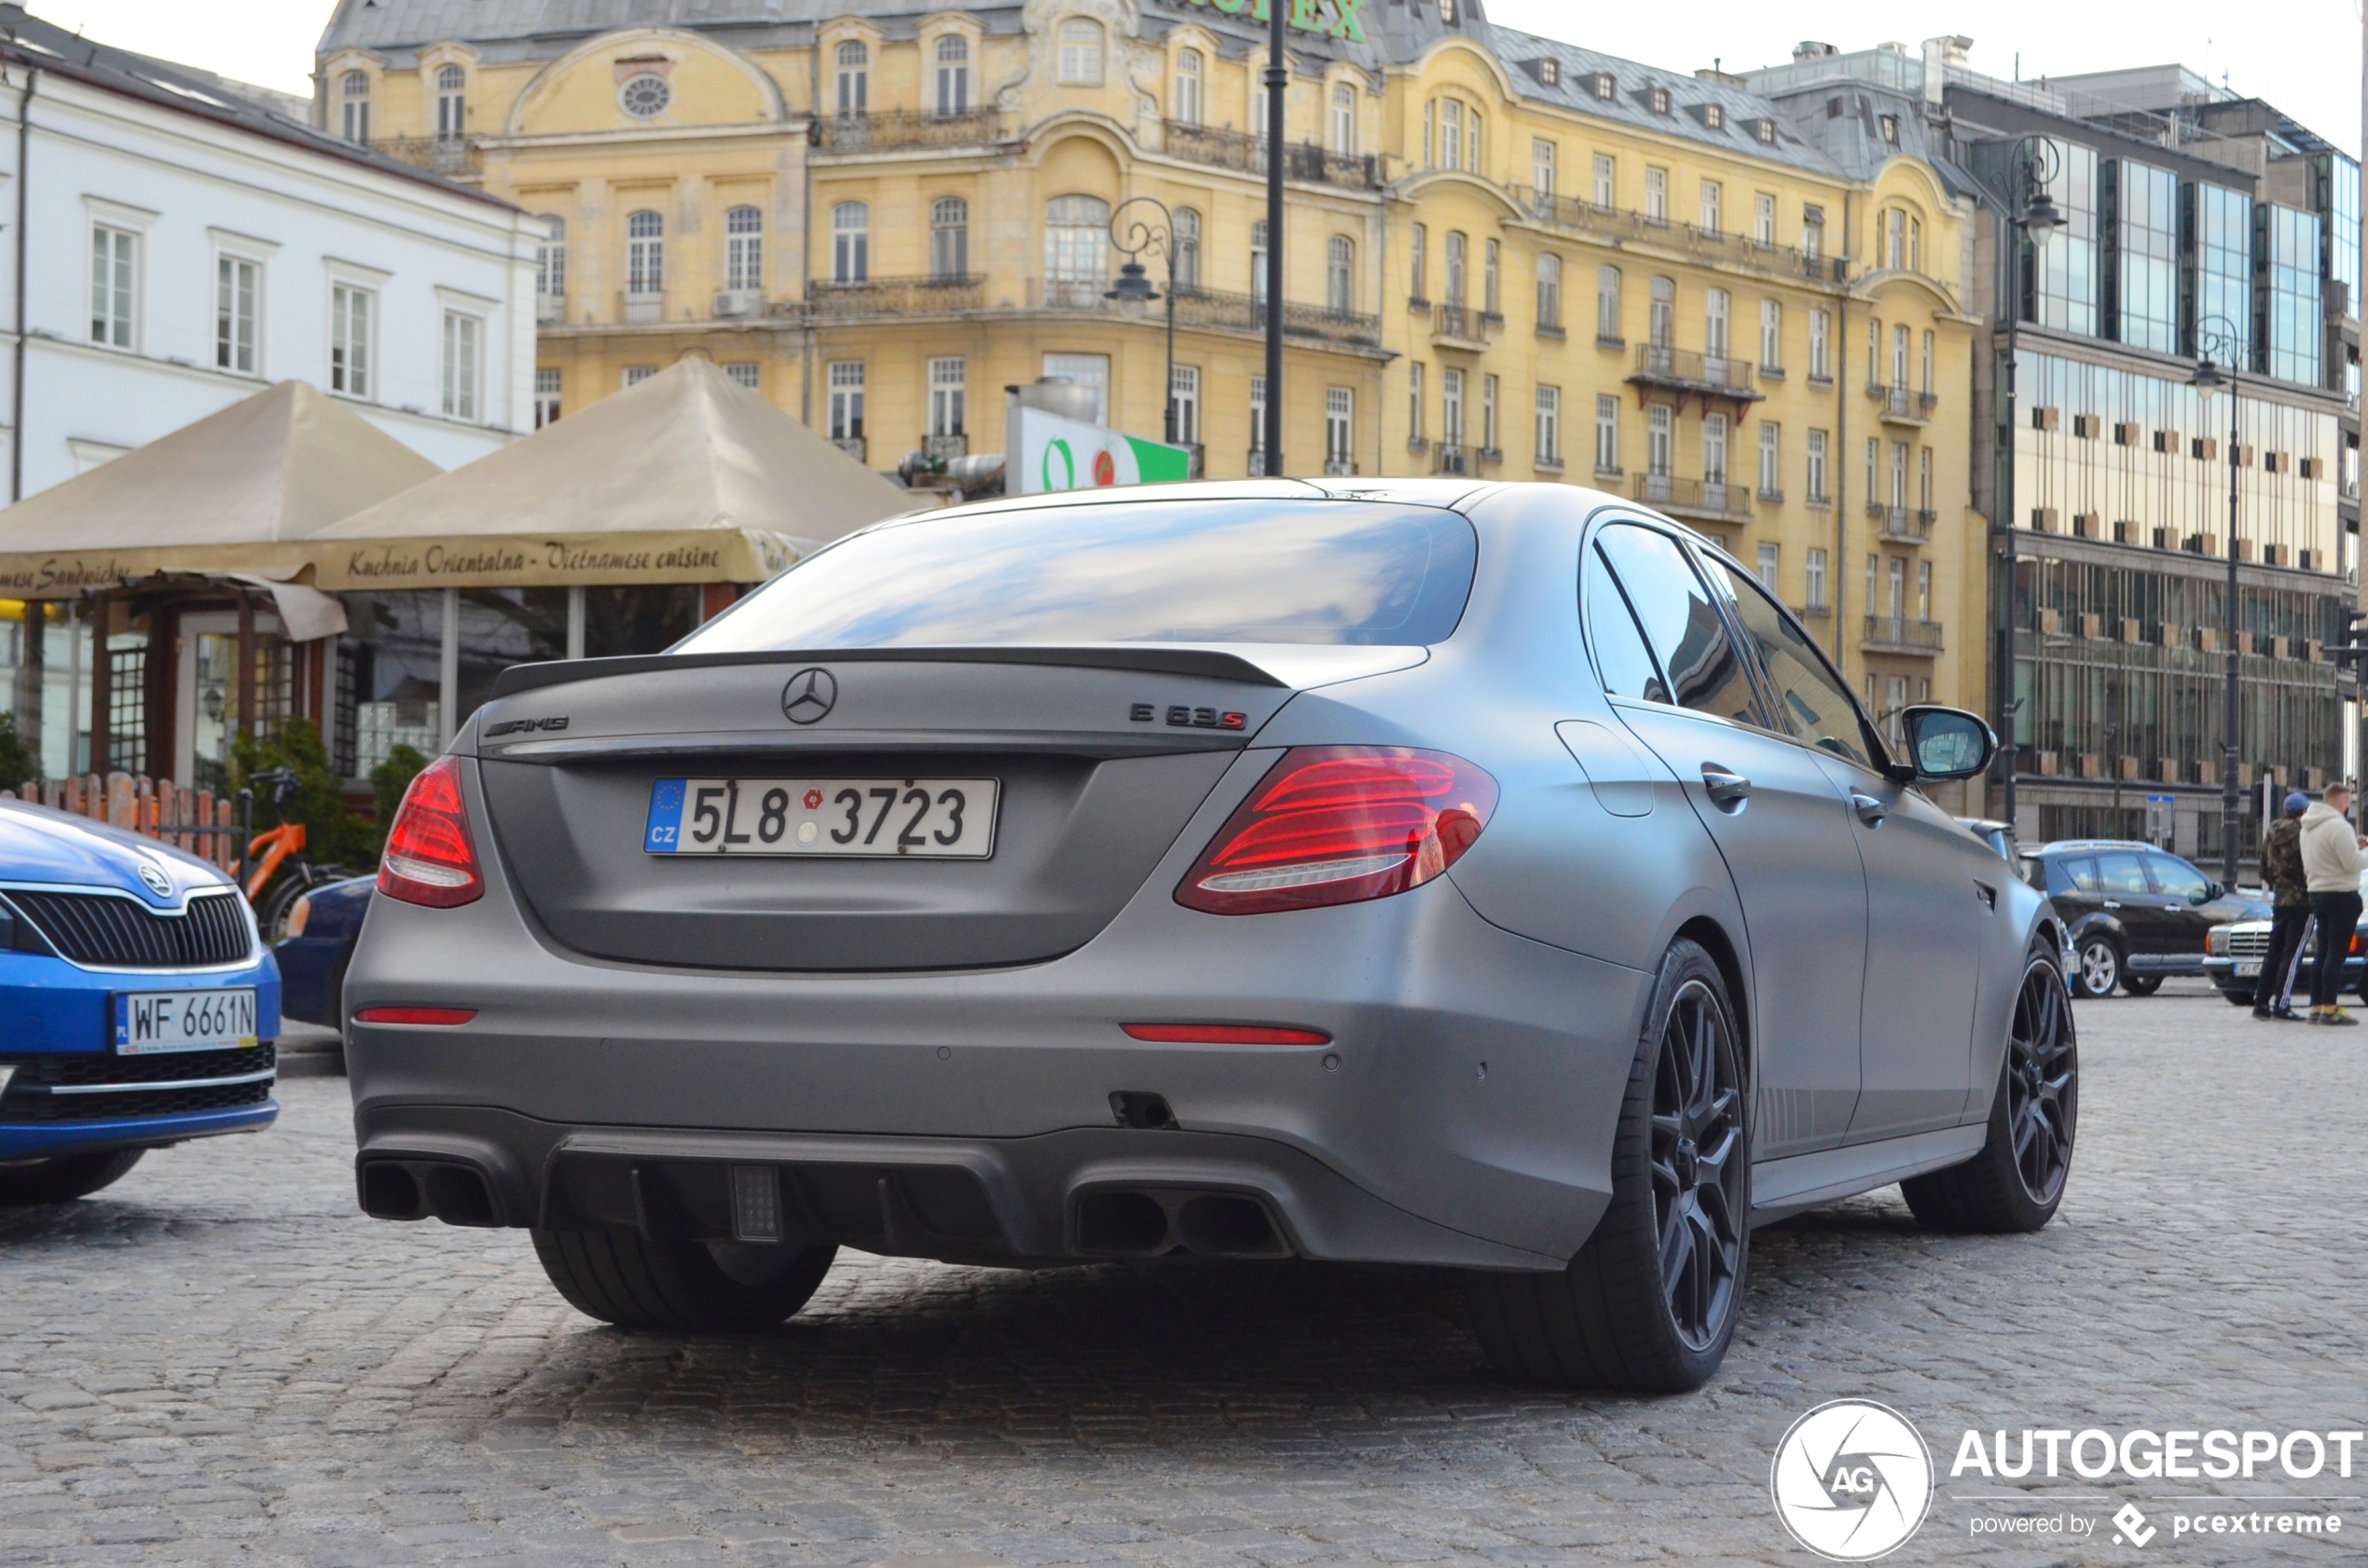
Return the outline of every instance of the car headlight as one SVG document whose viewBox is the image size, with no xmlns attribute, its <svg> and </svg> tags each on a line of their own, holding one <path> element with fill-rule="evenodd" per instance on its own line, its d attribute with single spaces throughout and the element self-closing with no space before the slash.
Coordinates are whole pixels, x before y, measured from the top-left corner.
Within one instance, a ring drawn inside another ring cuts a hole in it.
<svg viewBox="0 0 2368 1568">
<path fill-rule="evenodd" d="M 2212 956 L 2225 956 L 2229 950 L 2230 935 L 2228 928 L 2221 927 L 2208 930 L 2206 940 L 2206 955 Z"/>
</svg>

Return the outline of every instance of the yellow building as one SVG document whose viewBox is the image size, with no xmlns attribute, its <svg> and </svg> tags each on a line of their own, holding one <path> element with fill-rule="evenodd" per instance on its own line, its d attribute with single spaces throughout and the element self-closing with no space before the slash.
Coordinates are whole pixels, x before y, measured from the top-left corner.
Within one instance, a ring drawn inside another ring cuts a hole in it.
<svg viewBox="0 0 2368 1568">
<path fill-rule="evenodd" d="M 1475 0 L 1290 0 L 1284 452 L 1291 471 L 1565 480 L 1629 495 L 1704 527 L 1802 610 L 1879 712 L 1922 698 L 1982 704 L 1981 532 L 1967 512 L 1971 318 L 1961 306 L 1968 201 L 1921 152 L 1921 120 L 1865 106 L 1797 120 L 1725 76 L 1664 72 L 1492 25 Z M 565 35 L 537 32 L 538 7 L 487 4 L 466 37 L 437 34 L 453 10 L 434 0 L 344 0 L 324 36 L 316 85 L 324 124 L 484 186 L 549 219 L 537 397 L 554 418 L 692 353 L 706 355 L 883 470 L 915 448 L 938 456 L 1002 449 L 1005 389 L 1059 374 L 1094 386 L 1112 425 L 1158 436 L 1172 391 L 1178 431 L 1211 477 L 1258 472 L 1264 268 L 1263 0 L 1047 0 L 926 12 L 884 0 L 774 6 L 761 21 L 717 21 L 688 0 L 636 7 L 672 23 Z M 1122 261 L 1112 215 L 1177 315 L 1172 389 L 1160 306 L 1130 321 L 1103 297 Z"/>
</svg>

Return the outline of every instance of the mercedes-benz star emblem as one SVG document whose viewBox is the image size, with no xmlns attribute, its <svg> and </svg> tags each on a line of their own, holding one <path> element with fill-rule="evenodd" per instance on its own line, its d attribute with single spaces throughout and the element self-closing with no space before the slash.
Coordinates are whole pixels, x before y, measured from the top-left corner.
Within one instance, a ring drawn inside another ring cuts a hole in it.
<svg viewBox="0 0 2368 1568">
<path fill-rule="evenodd" d="M 172 879 L 165 872 L 153 864 L 143 861 L 137 865 L 137 874 L 145 887 L 159 898 L 170 898 L 174 890 Z"/>
<path fill-rule="evenodd" d="M 838 684 L 831 672 L 821 667 L 807 667 L 792 676 L 783 690 L 781 702 L 784 714 L 792 723 L 808 726 L 827 716 L 835 705 Z"/>
</svg>

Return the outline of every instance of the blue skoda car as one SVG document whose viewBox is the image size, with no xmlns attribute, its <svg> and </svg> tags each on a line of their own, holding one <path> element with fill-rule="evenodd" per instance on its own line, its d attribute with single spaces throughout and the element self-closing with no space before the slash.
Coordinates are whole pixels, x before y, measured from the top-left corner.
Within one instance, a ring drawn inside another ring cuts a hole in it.
<svg viewBox="0 0 2368 1568">
<path fill-rule="evenodd" d="M 0 1205 L 60 1202 L 89 1194 L 123 1176 L 147 1149 L 213 1134 L 260 1130 L 274 1119 L 275 1040 L 280 1025 L 280 975 L 238 887 L 213 866 L 166 845 L 50 809 L 0 799 Z"/>
</svg>

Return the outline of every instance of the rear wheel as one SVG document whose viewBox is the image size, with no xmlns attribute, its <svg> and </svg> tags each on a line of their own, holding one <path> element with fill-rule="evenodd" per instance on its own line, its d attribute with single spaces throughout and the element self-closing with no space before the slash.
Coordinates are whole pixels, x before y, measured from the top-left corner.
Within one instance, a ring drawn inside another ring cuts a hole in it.
<svg viewBox="0 0 2368 1568">
<path fill-rule="evenodd" d="M 22 1205 L 64 1203 L 103 1189 L 121 1177 L 138 1163 L 145 1150 L 135 1148 L 72 1154 L 0 1165 L 0 1205 Z"/>
<path fill-rule="evenodd" d="M 2151 997 L 2158 992 L 2164 983 L 2164 977 L 2157 975 L 2142 976 L 2126 972 L 2122 977 L 2121 983 L 2124 990 L 2134 997 Z"/>
<path fill-rule="evenodd" d="M 1744 1288 L 1748 1254 L 1749 1163 L 1743 1053 L 1723 976 L 1702 947 L 1682 940 L 1665 956 L 1622 1105 L 1611 1161 L 1614 1194 L 1606 1213 L 1577 1257 L 1561 1273 L 1473 1273 L 1467 1288 L 1473 1327 L 1493 1365 L 1510 1377 L 1550 1385 L 1674 1392 L 1699 1387 L 1714 1372 L 1730 1341 Z"/>
<path fill-rule="evenodd" d="M 2111 936 L 2098 934 L 2081 938 L 2075 947 L 2075 970 L 2073 983 L 2078 995 L 2090 999 L 2100 999 L 2111 996 L 2120 981 L 2125 967 L 2120 946 Z"/>
<path fill-rule="evenodd" d="M 1933 1229 L 1958 1232 L 2003 1233 L 2038 1231 L 2054 1217 L 2067 1184 L 2076 1132 L 2079 1067 L 2073 1019 L 2055 961 L 2044 946 L 2033 946 L 2017 997 L 2000 1085 L 1993 1098 L 1985 1147 L 1972 1162 L 1902 1182 L 1903 1194 L 1919 1221 Z"/>
<path fill-rule="evenodd" d="M 835 1259 L 835 1246 L 762 1246 L 647 1240 L 633 1231 L 569 1231 L 536 1229 L 530 1232 L 535 1249 L 548 1278 L 569 1302 L 585 1314 L 627 1329 L 679 1332 L 761 1332 L 777 1327 L 808 1301 Z"/>
</svg>

